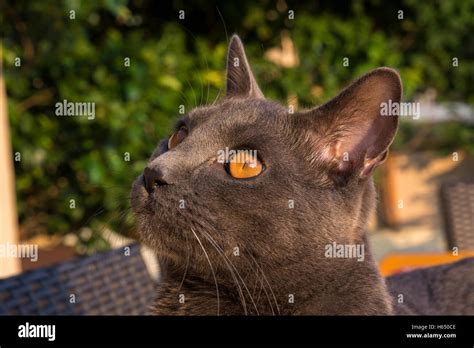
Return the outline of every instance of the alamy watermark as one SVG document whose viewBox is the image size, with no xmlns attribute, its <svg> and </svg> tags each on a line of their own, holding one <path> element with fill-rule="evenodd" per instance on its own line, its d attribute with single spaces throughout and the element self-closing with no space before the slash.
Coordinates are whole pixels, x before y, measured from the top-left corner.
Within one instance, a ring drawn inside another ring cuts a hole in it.
<svg viewBox="0 0 474 348">
<path fill-rule="evenodd" d="M 257 159 L 257 150 L 250 150 L 246 149 L 238 150 L 230 149 L 227 147 L 223 149 L 218 150 L 217 155 L 217 162 L 220 163 L 226 163 L 232 158 L 238 154 L 239 154 L 240 158 L 243 159 L 248 158 L 253 159 Z"/>
<path fill-rule="evenodd" d="M 95 102 L 70 102 L 65 99 L 61 102 L 57 102 L 55 105 L 55 112 L 56 116 L 82 116 L 87 117 L 88 120 L 93 120 L 95 117 Z"/>
<path fill-rule="evenodd" d="M 420 102 L 395 102 L 390 99 L 388 102 L 382 102 L 380 105 L 381 110 L 380 111 L 381 116 L 404 116 L 411 117 L 415 120 L 420 118 Z"/>
<path fill-rule="evenodd" d="M 0 258 L 29 258 L 32 262 L 36 262 L 38 259 L 38 245 L 34 244 L 15 244 L 7 242 L 0 244 Z"/>
<path fill-rule="evenodd" d="M 355 258 L 358 262 L 363 262 L 365 258 L 365 244 L 338 244 L 335 242 L 325 245 L 325 257 L 330 258 Z"/>
<path fill-rule="evenodd" d="M 26 323 L 18 326 L 18 338 L 45 338 L 49 341 L 55 341 L 56 334 L 56 326 L 53 324 L 47 324 L 41 325 L 35 324 L 31 324 L 27 321 Z"/>
</svg>

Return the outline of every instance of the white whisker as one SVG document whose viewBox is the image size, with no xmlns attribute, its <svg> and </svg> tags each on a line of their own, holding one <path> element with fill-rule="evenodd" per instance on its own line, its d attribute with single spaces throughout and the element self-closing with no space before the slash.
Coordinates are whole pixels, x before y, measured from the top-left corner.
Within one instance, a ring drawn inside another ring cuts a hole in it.
<svg viewBox="0 0 474 348">
<path fill-rule="evenodd" d="M 243 291 L 237 278 L 235 275 L 235 273 L 230 266 L 230 265 L 223 254 L 217 247 L 215 241 L 210 240 L 210 237 L 212 240 L 212 238 L 207 232 L 207 236 L 205 233 L 204 235 L 208 240 L 214 248 L 223 258 L 227 268 L 228 268 L 230 272 L 235 284 L 236 284 L 239 295 L 240 300 L 244 310 L 244 315 L 248 315 L 247 307 L 245 298 L 243 292 Z"/>
<path fill-rule="evenodd" d="M 217 314 L 219 317 L 220 311 L 220 301 L 219 290 L 216 276 L 212 264 L 208 255 L 201 241 L 195 232 L 193 228 L 191 228 L 191 230 L 193 233 L 198 242 L 202 249 L 206 257 L 210 267 L 215 283 L 216 288 L 217 304 Z"/>
<path fill-rule="evenodd" d="M 187 259 L 184 273 L 179 287 L 178 291 L 180 291 L 182 287 L 186 277 L 188 269 L 190 257 L 190 253 L 189 248 L 190 250 L 190 244 L 188 240 L 187 234 L 184 234 L 186 239 L 187 253 Z"/>
<path fill-rule="evenodd" d="M 274 293 L 270 283 L 269 282 L 262 268 L 258 263 L 256 259 L 250 254 L 249 254 L 251 258 L 252 258 L 259 269 L 261 271 L 263 278 L 267 284 L 272 294 L 275 304 L 277 308 L 278 313 L 280 316 L 280 310 Z"/>
<path fill-rule="evenodd" d="M 258 316 L 259 314 L 259 312 L 257 307 L 254 301 L 253 297 L 248 288 L 245 282 L 241 276 L 237 269 L 230 259 L 223 253 L 222 249 L 218 246 L 216 242 L 214 240 L 215 246 L 217 249 L 218 247 L 222 254 L 225 258 L 230 264 L 240 279 L 244 287 L 247 292 L 254 307 L 257 313 Z M 209 233 L 205 232 L 211 239 L 212 237 Z"/>
</svg>

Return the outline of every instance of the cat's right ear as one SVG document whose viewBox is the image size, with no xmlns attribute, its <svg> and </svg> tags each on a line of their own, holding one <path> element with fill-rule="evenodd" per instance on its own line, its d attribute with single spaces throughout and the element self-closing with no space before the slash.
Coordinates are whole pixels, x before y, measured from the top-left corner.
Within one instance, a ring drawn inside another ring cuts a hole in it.
<svg viewBox="0 0 474 348">
<path fill-rule="evenodd" d="M 247 59 L 243 45 L 239 37 L 234 34 L 230 40 L 227 59 L 227 71 L 226 84 L 227 88 L 226 95 L 228 97 L 252 98 L 263 99 L 265 98 L 259 87 L 254 77 Z"/>
<path fill-rule="evenodd" d="M 360 178 L 366 178 L 372 173 L 373 169 L 383 162 L 387 155 L 388 148 L 394 139 L 398 126 L 398 110 L 388 114 L 384 110 L 391 109 L 393 105 L 399 106 L 402 95 L 402 86 L 400 76 L 395 70 L 387 68 L 378 68 L 361 77 L 345 89 L 336 97 L 322 106 L 295 115 L 294 121 L 298 127 L 297 134 L 304 144 L 303 148 L 309 151 L 309 157 L 312 163 L 317 163 L 321 166 L 329 166 L 332 174 L 344 180 L 354 175 Z"/>
</svg>

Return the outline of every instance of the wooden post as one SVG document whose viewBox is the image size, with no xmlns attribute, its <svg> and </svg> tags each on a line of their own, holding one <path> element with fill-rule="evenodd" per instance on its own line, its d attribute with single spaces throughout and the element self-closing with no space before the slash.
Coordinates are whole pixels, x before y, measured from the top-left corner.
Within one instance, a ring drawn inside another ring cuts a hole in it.
<svg viewBox="0 0 474 348">
<path fill-rule="evenodd" d="M 3 72 L 3 42 L 0 40 L 0 247 L 7 251 L 7 247 L 8 243 L 16 245 L 19 243 L 19 233 L 17 217 L 15 191 L 15 186 L 12 151 L 9 132 L 9 125 L 7 113 L 7 100 L 5 84 Z M 0 278 L 7 277 L 20 272 L 21 268 L 20 259 L 16 257 L 12 258 L 3 257 L 7 255 L 0 255 Z"/>
<path fill-rule="evenodd" d="M 382 212 L 386 225 L 391 228 L 400 228 L 401 221 L 398 206 L 398 198 L 396 193 L 397 177 L 397 154 L 391 152 L 382 167 Z"/>
</svg>

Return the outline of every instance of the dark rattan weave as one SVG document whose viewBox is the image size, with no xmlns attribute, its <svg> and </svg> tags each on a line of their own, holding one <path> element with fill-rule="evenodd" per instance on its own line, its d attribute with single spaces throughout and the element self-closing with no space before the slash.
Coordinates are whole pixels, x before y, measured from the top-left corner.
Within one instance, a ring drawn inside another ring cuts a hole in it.
<svg viewBox="0 0 474 348">
<path fill-rule="evenodd" d="M 442 185 L 441 192 L 441 200 L 449 249 L 456 247 L 460 250 L 474 250 L 474 182 L 459 182 Z"/>
<path fill-rule="evenodd" d="M 0 315 L 133 315 L 148 314 L 148 309 L 156 296 L 155 285 L 148 273 L 140 253 L 139 245 L 135 244 L 130 246 L 130 255 L 126 256 L 123 248 L 76 259 L 53 266 L 24 273 L 18 276 L 0 280 Z M 71 303 L 71 295 L 75 295 L 75 303 Z"/>
</svg>

